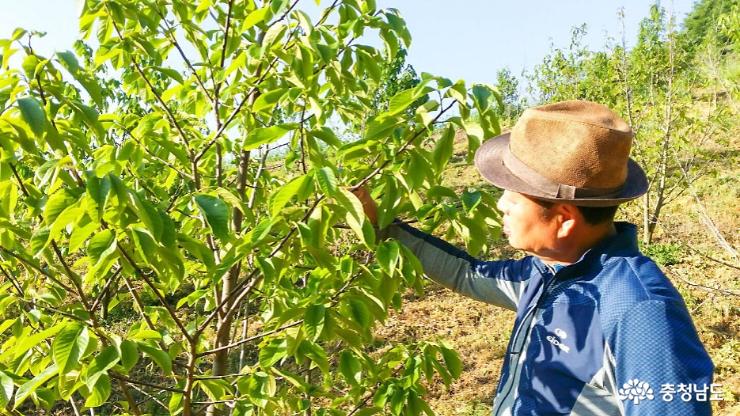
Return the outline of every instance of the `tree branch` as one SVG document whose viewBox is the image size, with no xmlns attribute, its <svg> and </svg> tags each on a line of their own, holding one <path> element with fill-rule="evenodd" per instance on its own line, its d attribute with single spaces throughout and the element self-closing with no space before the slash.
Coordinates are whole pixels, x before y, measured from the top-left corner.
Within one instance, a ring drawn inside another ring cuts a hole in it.
<svg viewBox="0 0 740 416">
<path fill-rule="evenodd" d="M 108 279 L 98 295 L 93 302 L 91 309 L 91 313 L 95 313 L 103 298 L 110 287 L 117 278 L 121 272 L 123 268 L 118 268 Z"/>
<path fill-rule="evenodd" d="M 363 179 L 357 184 L 351 187 L 350 186 L 350 191 L 354 191 L 365 185 L 368 182 L 376 175 L 382 171 L 392 160 L 385 160 L 384 162 Z M 399 154 L 404 152 L 426 129 L 422 128 L 417 131 L 397 152 Z M 434 123 L 456 103 L 453 101 L 447 106 L 441 109 L 439 113 L 431 122 Z"/>
<path fill-rule="evenodd" d="M 109 376 L 115 379 L 121 380 L 134 385 L 139 385 L 148 387 L 160 390 L 168 391 L 178 393 L 185 393 L 185 391 L 181 389 L 160 385 L 140 380 L 136 380 L 120 374 L 112 372 L 108 372 Z"/>
<path fill-rule="evenodd" d="M 174 115 L 172 111 L 164 101 L 159 93 L 144 72 L 139 63 L 134 56 L 130 56 L 131 60 L 134 67 L 146 84 L 151 93 L 153 94 L 178 132 L 183 141 L 188 149 L 193 171 L 193 178 L 196 188 L 200 188 L 200 181 L 197 166 L 198 159 L 194 157 L 193 150 L 190 145 L 190 141 Z M 112 24 L 120 40 L 124 42 L 124 38 L 119 28 L 114 19 L 111 19 Z M 112 14 L 107 3 L 106 4 L 109 14 Z"/>
<path fill-rule="evenodd" d="M 136 273 L 152 290 L 160 302 L 168 312 L 168 313 L 180 330 L 185 338 L 192 344 L 196 341 L 194 338 L 187 330 L 175 312 L 154 284 L 139 267 L 127 252 L 122 248 L 120 244 L 117 244 L 117 248 L 119 252 L 134 269 Z"/>
<path fill-rule="evenodd" d="M 76 292 L 69 286 L 65 284 L 37 265 L 32 262 L 32 261 L 25 258 L 18 254 L 8 250 L 0 246 L 0 251 L 9 255 L 15 258 L 27 266 L 35 270 L 41 274 L 48 278 L 61 287 L 72 294 Z"/>
</svg>

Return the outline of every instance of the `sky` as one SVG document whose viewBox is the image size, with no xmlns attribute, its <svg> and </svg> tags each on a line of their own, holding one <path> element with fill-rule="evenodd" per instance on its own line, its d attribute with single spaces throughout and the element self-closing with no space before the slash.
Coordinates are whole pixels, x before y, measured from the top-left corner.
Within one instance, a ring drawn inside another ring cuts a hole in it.
<svg viewBox="0 0 740 416">
<path fill-rule="evenodd" d="M 622 25 L 617 15 L 619 9 L 624 8 L 626 38 L 628 46 L 636 39 L 640 20 L 648 14 L 652 1 L 645 0 L 378 0 L 379 7 L 396 7 L 405 19 L 413 39 L 407 60 L 418 73 L 427 72 L 453 79 L 463 79 L 468 83 L 495 83 L 496 71 L 506 67 L 518 76 L 525 70 L 530 70 L 541 61 L 553 45 L 566 48 L 570 41 L 572 28 L 586 23 L 588 31 L 584 43 L 591 49 L 602 49 L 609 36 L 621 42 Z M 48 56 L 55 51 L 71 50 L 77 35 L 80 0 L 0 0 L 0 38 L 8 38 L 16 26 L 47 32 L 46 38 L 35 41 L 34 46 L 37 52 Z M 660 3 L 680 21 L 692 8 L 694 0 L 673 0 Z M 302 0 L 312 8 L 315 0 Z M 322 0 L 321 6 L 330 4 L 329 0 Z"/>
</svg>

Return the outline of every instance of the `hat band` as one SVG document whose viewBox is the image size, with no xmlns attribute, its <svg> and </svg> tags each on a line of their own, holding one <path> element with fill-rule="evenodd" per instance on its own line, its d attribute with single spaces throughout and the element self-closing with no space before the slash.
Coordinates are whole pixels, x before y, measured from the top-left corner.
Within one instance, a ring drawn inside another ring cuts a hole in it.
<svg viewBox="0 0 740 416">
<path fill-rule="evenodd" d="M 514 176 L 542 192 L 542 196 L 548 198 L 569 200 L 585 198 L 614 198 L 619 196 L 624 187 L 624 184 L 617 187 L 609 188 L 581 188 L 570 185 L 559 183 L 543 176 L 528 166 L 514 155 L 508 147 L 503 153 L 502 160 L 504 164 Z"/>
</svg>

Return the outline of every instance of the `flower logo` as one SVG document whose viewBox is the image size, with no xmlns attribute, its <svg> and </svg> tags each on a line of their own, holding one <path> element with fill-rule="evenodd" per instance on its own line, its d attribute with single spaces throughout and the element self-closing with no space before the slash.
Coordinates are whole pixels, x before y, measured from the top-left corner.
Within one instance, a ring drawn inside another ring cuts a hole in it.
<svg viewBox="0 0 740 416">
<path fill-rule="evenodd" d="M 642 381 L 642 382 L 637 379 L 632 379 L 625 383 L 622 388 L 619 389 L 618 393 L 620 400 L 631 400 L 636 406 L 643 400 L 654 400 L 653 390 L 647 382 Z"/>
</svg>

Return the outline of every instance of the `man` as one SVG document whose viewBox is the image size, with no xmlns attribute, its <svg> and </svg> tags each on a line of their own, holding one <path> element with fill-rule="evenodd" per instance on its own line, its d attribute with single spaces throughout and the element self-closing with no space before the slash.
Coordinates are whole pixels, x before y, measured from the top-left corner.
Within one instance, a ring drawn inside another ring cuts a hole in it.
<svg viewBox="0 0 740 416">
<path fill-rule="evenodd" d="M 638 251 L 635 225 L 612 221 L 618 205 L 646 193 L 648 184 L 643 170 L 629 158 L 632 136 L 631 127 L 605 106 L 584 101 L 568 101 L 529 109 L 523 113 L 511 132 L 485 142 L 477 152 L 474 163 L 484 178 L 504 191 L 497 205 L 503 216 L 503 230 L 512 246 L 530 254 L 521 260 L 481 261 L 443 241 L 399 222 L 382 231 L 383 236 L 398 239 L 416 254 L 429 277 L 460 294 L 517 311 L 516 318 L 494 402 L 493 415 L 710 415 L 710 401 L 697 393 L 710 387 L 714 367 L 699 339 L 682 298 L 655 263 Z M 376 205 L 363 188 L 357 192 L 371 221 L 376 217 Z"/>
</svg>

